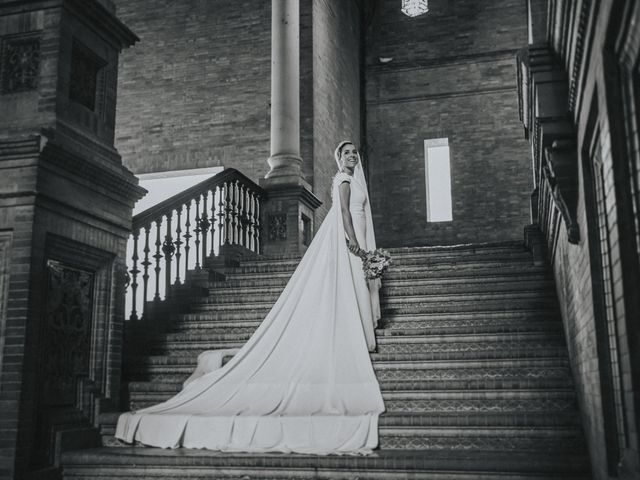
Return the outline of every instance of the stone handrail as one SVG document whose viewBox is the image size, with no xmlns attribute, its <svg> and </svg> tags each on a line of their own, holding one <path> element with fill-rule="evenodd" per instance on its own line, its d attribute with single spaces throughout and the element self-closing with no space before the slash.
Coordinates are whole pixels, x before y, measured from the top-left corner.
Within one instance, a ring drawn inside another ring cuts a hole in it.
<svg viewBox="0 0 640 480">
<path fill-rule="evenodd" d="M 199 270 L 207 257 L 215 255 L 223 245 L 235 245 L 257 254 L 261 247 L 261 229 L 260 223 L 261 201 L 266 196 L 263 189 L 237 170 L 229 168 L 134 216 L 132 222 L 132 240 L 130 244 L 128 295 L 131 320 L 139 320 L 138 307 L 142 306 L 142 318 L 146 311 L 146 305 L 149 300 L 160 300 L 171 295 L 171 285 L 181 285 L 189 269 Z"/>
</svg>

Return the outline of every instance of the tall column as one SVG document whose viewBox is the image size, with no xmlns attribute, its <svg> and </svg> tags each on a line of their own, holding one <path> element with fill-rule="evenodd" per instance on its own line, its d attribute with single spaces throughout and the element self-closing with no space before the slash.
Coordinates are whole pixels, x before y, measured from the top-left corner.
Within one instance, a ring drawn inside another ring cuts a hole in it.
<svg viewBox="0 0 640 480">
<path fill-rule="evenodd" d="M 272 0 L 272 14 L 271 109 L 271 142 L 269 164 L 271 168 L 265 178 L 285 176 L 299 176 L 301 171 L 300 142 L 299 65 L 299 0 Z"/>
<path fill-rule="evenodd" d="M 311 186 L 302 176 L 302 159 L 300 155 L 300 49 L 299 45 L 300 15 L 299 0 L 272 0 L 271 140 L 269 164 L 270 170 L 260 184 L 267 192 L 269 198 L 262 211 L 262 225 L 265 232 L 262 253 L 269 255 L 302 254 L 310 243 L 314 229 L 313 221 L 315 209 L 322 203 L 312 192 Z"/>
</svg>

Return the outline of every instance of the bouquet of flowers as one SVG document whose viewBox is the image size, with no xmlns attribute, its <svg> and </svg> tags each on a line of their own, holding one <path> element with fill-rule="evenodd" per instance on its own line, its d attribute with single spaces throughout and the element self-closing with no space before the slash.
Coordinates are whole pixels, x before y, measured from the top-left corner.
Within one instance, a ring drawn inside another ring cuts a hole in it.
<svg viewBox="0 0 640 480">
<path fill-rule="evenodd" d="M 379 279 L 386 270 L 391 262 L 391 257 L 388 251 L 381 249 L 377 249 L 374 251 L 370 252 L 362 250 L 360 257 L 362 258 L 364 275 L 367 280 Z"/>
<path fill-rule="evenodd" d="M 380 278 L 386 270 L 391 262 L 391 257 L 388 251 L 380 248 L 373 251 L 368 251 L 361 249 L 356 254 L 362 259 L 363 269 L 366 280 L 374 280 Z"/>
</svg>

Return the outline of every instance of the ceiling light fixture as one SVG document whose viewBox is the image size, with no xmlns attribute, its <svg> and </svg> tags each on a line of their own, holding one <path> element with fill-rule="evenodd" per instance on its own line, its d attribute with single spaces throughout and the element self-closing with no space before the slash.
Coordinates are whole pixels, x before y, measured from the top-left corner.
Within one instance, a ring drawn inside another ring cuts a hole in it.
<svg viewBox="0 0 640 480">
<path fill-rule="evenodd" d="M 413 17 L 421 15 L 428 12 L 428 0 L 402 0 L 402 4 L 401 11 L 409 17 Z"/>
</svg>

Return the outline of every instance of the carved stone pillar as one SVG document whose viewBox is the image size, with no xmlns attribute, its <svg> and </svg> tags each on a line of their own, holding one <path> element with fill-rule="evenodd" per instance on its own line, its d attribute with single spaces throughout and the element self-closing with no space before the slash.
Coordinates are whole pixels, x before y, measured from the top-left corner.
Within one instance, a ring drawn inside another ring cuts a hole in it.
<svg viewBox="0 0 640 480">
<path fill-rule="evenodd" d="M 271 155 L 268 160 L 270 170 L 259 184 L 267 191 L 268 199 L 262 212 L 262 225 L 265 233 L 262 254 L 273 255 L 291 254 L 298 255 L 303 254 L 310 242 L 314 229 L 313 221 L 315 210 L 321 203 L 313 193 L 311 187 L 302 176 L 301 170 L 302 160 L 300 156 L 299 49 L 299 0 L 272 0 L 271 141 Z"/>
<path fill-rule="evenodd" d="M 123 166 L 114 144 L 117 71 L 119 52 L 138 38 L 117 19 L 107 0 L 37 0 L 30 2 L 0 2 L 0 113 L 0 230 L 3 234 L 0 266 L 8 275 L 2 279 L 0 331 L 0 419 L 3 441 L 0 451 L 0 470 L 15 478 L 28 478 L 48 472 L 53 476 L 61 449 L 92 445 L 99 437 L 94 421 L 102 408 L 116 407 L 120 385 L 121 348 L 124 308 L 125 255 L 133 205 L 144 193 L 134 176 Z"/>
</svg>

